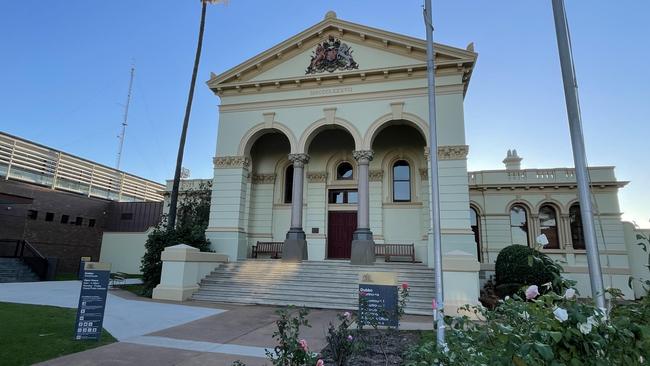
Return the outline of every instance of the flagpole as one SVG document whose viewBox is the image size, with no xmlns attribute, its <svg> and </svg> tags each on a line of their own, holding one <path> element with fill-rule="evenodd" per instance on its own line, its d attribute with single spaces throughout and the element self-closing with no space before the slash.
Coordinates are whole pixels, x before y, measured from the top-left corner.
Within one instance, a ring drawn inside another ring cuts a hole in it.
<svg viewBox="0 0 650 366">
<path fill-rule="evenodd" d="M 438 346 L 444 348 L 445 344 L 444 301 L 441 244 L 440 219 L 440 208 L 438 168 L 438 151 L 436 123 L 435 80 L 435 70 L 434 61 L 432 11 L 431 0 L 425 0 L 425 18 L 427 53 L 427 77 L 429 109 L 429 159 L 430 163 L 429 167 L 430 201 L 430 227 L 433 237 L 435 284 L 435 289 L 436 303 L 433 310 L 434 319 L 437 323 L 437 342 Z"/>
<path fill-rule="evenodd" d="M 596 239 L 592 206 L 587 167 L 584 141 L 579 104 L 578 91 L 573 60 L 568 24 L 563 0 L 552 0 L 553 11 L 565 96 L 574 160 L 577 184 L 586 250 L 592 295 L 598 307 L 605 310 L 605 300 L 598 245 Z"/>
</svg>

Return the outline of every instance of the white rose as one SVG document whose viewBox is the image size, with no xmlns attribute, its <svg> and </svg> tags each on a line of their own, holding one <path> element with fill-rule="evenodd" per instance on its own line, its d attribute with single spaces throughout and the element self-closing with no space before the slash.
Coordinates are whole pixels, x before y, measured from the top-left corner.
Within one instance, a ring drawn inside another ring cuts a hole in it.
<svg viewBox="0 0 650 366">
<path fill-rule="evenodd" d="M 524 311 L 518 315 L 524 319 L 524 320 L 528 320 L 530 317 L 529 313 L 527 311 Z"/>
<path fill-rule="evenodd" d="M 561 322 L 568 320 L 568 313 L 565 309 L 558 307 L 553 312 L 554 315 L 557 320 Z"/>
<path fill-rule="evenodd" d="M 578 328 L 581 332 L 581 333 L 585 334 L 585 335 L 590 333 L 592 329 L 592 324 L 588 322 L 586 323 L 580 323 L 578 324 Z"/>
<path fill-rule="evenodd" d="M 573 299 L 576 295 L 576 290 L 572 288 L 567 288 L 569 289 L 566 289 L 564 296 L 565 299 L 569 300 Z"/>
</svg>

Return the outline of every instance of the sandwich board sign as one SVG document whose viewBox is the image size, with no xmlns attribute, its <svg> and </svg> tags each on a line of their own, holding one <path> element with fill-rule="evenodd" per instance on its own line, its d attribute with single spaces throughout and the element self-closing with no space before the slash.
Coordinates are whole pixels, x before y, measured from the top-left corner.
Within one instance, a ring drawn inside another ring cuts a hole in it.
<svg viewBox="0 0 650 366">
<path fill-rule="evenodd" d="M 395 273 L 391 272 L 361 272 L 359 275 L 359 319 L 364 325 L 368 325 L 374 322 L 380 326 L 385 326 L 398 327 L 398 296 L 397 281 Z"/>
<path fill-rule="evenodd" d="M 75 340 L 99 340 L 101 336 L 110 275 L 110 263 L 94 262 L 85 262 L 84 267 L 75 326 Z"/>
</svg>

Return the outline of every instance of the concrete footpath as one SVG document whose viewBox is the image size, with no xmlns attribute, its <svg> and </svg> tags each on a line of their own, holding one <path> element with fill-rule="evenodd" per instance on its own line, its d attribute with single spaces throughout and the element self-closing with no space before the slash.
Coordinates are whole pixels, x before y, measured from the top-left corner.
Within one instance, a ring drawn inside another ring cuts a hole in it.
<svg viewBox="0 0 650 366">
<path fill-rule="evenodd" d="M 271 336 L 276 329 L 277 307 L 268 306 L 221 304 L 190 301 L 182 304 L 144 299 L 122 290 L 111 290 L 108 297 L 104 327 L 120 341 L 113 344 L 43 362 L 38 365 L 93 365 L 150 365 L 154 366 L 175 365 L 202 365 L 229 366 L 238 359 L 249 366 L 270 365 L 265 356 L 266 349 L 272 349 L 275 343 Z M 0 302 L 10 302 L 49 305 L 76 308 L 80 286 L 78 281 L 0 284 Z M 336 322 L 336 310 L 311 309 L 308 318 L 312 328 L 303 328 L 301 338 L 307 339 L 310 349 L 319 352 L 326 344 L 326 335 L 329 322 Z M 430 317 L 407 316 L 402 325 L 402 329 L 430 329 Z"/>
</svg>

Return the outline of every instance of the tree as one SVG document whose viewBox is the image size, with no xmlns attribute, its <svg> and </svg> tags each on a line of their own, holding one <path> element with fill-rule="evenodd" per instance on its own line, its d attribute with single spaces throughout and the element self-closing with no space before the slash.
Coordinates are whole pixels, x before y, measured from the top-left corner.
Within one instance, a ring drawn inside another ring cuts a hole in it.
<svg viewBox="0 0 650 366">
<path fill-rule="evenodd" d="M 189 92 L 178 150 L 176 165 L 171 195 L 167 229 L 172 230 L 176 225 L 177 207 L 178 193 L 180 181 L 181 169 L 183 159 L 184 149 L 191 110 L 193 99 L 195 86 L 202 48 L 203 37 L 205 24 L 206 9 L 208 3 L 217 3 L 225 1 L 223 0 L 200 0 L 202 4 L 202 8 L 201 15 L 197 47 Z"/>
<path fill-rule="evenodd" d="M 141 262 L 141 270 L 143 274 L 143 295 L 150 296 L 152 291 L 160 282 L 162 267 L 161 254 L 166 247 L 181 243 L 195 247 L 204 252 L 210 250 L 210 243 L 204 234 L 208 225 L 211 193 L 211 183 L 200 185 L 198 189 L 188 191 L 184 193 L 178 209 L 178 224 L 173 228 L 169 228 L 167 217 L 163 217 L 160 223 L 149 235 L 145 247 L 145 253 Z"/>
</svg>

